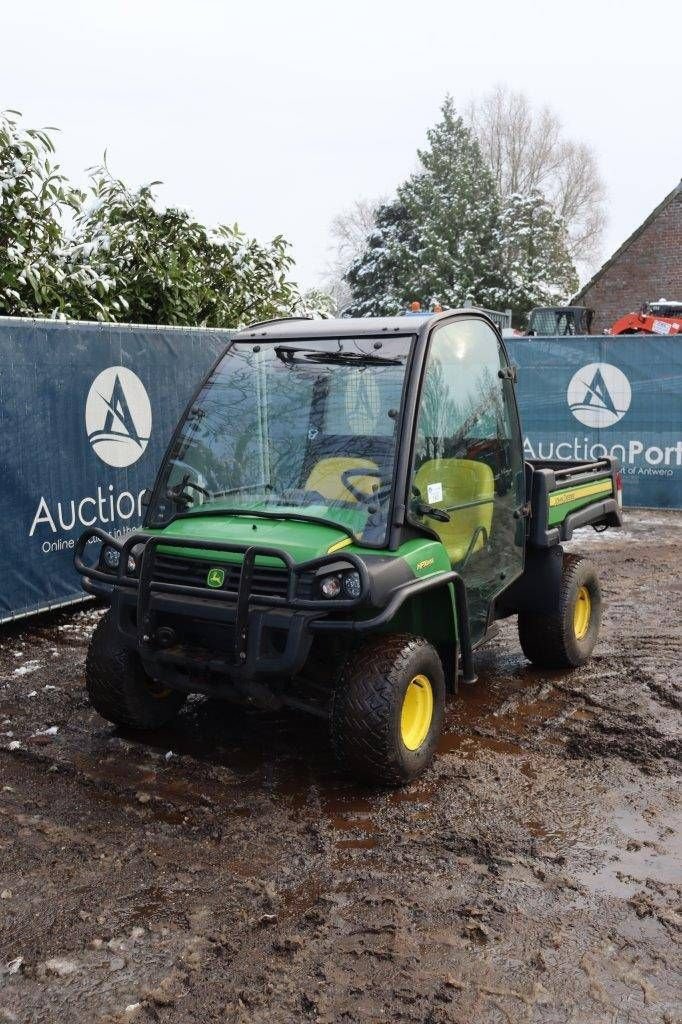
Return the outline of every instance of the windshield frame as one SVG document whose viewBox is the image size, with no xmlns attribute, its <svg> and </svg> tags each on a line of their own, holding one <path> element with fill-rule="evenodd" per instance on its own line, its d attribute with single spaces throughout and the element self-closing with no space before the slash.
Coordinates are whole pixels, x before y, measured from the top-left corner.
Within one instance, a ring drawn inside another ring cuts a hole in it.
<svg viewBox="0 0 682 1024">
<path fill-rule="evenodd" d="M 356 545 L 380 550 L 394 547 L 396 505 L 400 500 L 397 496 L 405 437 L 406 420 L 410 419 L 407 410 L 419 333 L 414 329 L 397 330 L 388 335 L 380 331 L 359 335 L 352 331 L 323 331 L 302 337 L 293 326 L 290 334 L 259 338 L 242 334 L 231 339 L 195 389 L 176 425 L 159 467 L 144 518 L 143 528 L 150 530 L 164 529 L 178 520 L 193 518 L 230 516 L 230 509 L 206 509 L 202 514 L 200 506 L 194 511 L 178 511 L 159 523 L 152 520 L 152 513 L 158 502 L 176 444 L 181 436 L 191 410 L 228 353 L 238 345 L 283 348 L 293 345 L 307 345 L 311 342 L 326 342 L 330 343 L 357 340 L 370 343 L 401 339 L 408 342 L 396 426 L 391 489 L 386 511 L 384 535 L 380 543 L 366 540 L 352 532 L 348 526 L 331 518 L 316 517 L 293 513 L 284 509 L 279 513 L 274 509 L 268 511 L 267 518 L 295 521 L 310 521 L 337 529 L 353 540 Z M 249 515 L 249 509 L 239 509 L 239 515 Z M 256 518 L 261 514 L 258 509 L 251 512 Z M 319 321 L 322 328 L 325 321 Z"/>
</svg>

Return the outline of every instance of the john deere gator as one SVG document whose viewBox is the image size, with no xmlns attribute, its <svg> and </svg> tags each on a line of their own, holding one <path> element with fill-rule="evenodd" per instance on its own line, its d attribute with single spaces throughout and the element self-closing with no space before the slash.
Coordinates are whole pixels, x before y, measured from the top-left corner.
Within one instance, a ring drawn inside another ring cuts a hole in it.
<svg viewBox="0 0 682 1024">
<path fill-rule="evenodd" d="M 474 654 L 503 618 L 516 615 L 522 652 L 538 667 L 573 668 L 589 659 L 599 633 L 602 599 L 592 562 L 561 549 L 578 528 L 621 526 L 620 478 L 616 461 L 546 462 L 524 460 L 513 369 L 496 326 L 480 311 L 466 309 L 431 315 L 383 319 L 287 320 L 257 324 L 236 334 L 192 398 L 172 437 L 147 505 L 143 529 L 122 541 L 94 528 L 81 536 L 74 558 L 86 591 L 109 602 L 88 650 L 86 677 L 90 702 L 109 722 L 149 730 L 169 723 L 191 693 L 326 717 L 338 763 L 358 776 L 384 786 L 413 780 L 429 763 L 439 741 L 447 692 L 475 683 Z M 96 548 L 100 541 L 96 564 L 84 555 Z"/>
</svg>

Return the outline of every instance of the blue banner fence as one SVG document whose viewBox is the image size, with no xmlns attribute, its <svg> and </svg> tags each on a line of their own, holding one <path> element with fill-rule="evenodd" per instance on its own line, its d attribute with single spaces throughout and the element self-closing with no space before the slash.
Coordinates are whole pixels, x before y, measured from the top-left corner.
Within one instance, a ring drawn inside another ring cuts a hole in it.
<svg viewBox="0 0 682 1024">
<path fill-rule="evenodd" d="M 682 338 L 634 336 L 582 336 L 570 338 L 528 338 L 506 339 L 510 358 L 519 367 L 518 396 L 526 455 L 531 458 L 591 459 L 614 455 L 622 465 L 624 504 L 630 506 L 682 508 Z"/>
<path fill-rule="evenodd" d="M 73 545 L 84 528 L 96 524 L 115 534 L 137 528 L 142 521 L 141 492 L 153 483 L 158 465 L 179 416 L 195 388 L 230 339 L 229 331 L 0 318 L 0 437 L 2 441 L 0 492 L 0 621 L 82 599 L 79 579 L 72 568 Z M 519 366 L 518 394 L 527 457 L 577 459 L 616 455 L 623 465 L 625 504 L 682 508 L 682 339 L 589 337 L 570 338 L 520 338 L 507 340 L 512 361 Z"/>
<path fill-rule="evenodd" d="M 176 422 L 197 384 L 227 344 L 231 332 L 224 331 L 0 318 L 0 621 L 84 598 L 72 561 L 74 544 L 86 526 L 98 526 L 117 534 L 139 527 L 142 521 L 141 492 L 154 481 L 156 471 Z"/>
</svg>

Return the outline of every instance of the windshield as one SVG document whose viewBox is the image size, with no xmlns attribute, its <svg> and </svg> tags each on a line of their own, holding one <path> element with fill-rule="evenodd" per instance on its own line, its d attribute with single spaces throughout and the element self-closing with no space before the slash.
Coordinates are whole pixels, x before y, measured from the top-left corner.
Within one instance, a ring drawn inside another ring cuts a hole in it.
<svg viewBox="0 0 682 1024">
<path fill-rule="evenodd" d="M 403 389 L 411 337 L 396 337 L 387 339 L 347 338 L 306 341 L 290 339 L 262 344 L 236 342 L 231 346 L 197 396 L 168 452 L 156 485 L 147 523 L 161 527 L 177 515 L 224 511 L 306 516 L 337 524 L 366 545 L 385 544 Z"/>
</svg>

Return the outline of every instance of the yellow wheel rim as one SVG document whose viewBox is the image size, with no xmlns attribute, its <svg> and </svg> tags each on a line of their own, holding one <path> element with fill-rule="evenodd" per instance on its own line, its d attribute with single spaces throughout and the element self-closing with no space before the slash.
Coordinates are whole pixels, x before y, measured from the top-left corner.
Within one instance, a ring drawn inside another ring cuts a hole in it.
<svg viewBox="0 0 682 1024">
<path fill-rule="evenodd" d="M 579 589 L 574 608 L 573 621 L 574 634 L 577 639 L 582 639 L 586 634 L 590 625 L 591 613 L 591 599 L 589 591 L 587 587 L 583 586 Z"/>
<path fill-rule="evenodd" d="M 429 679 L 421 674 L 414 677 L 409 684 L 404 696 L 401 714 L 401 738 L 405 747 L 410 750 L 416 750 L 422 745 L 428 734 L 432 720 L 434 703 L 433 692 Z"/>
</svg>

